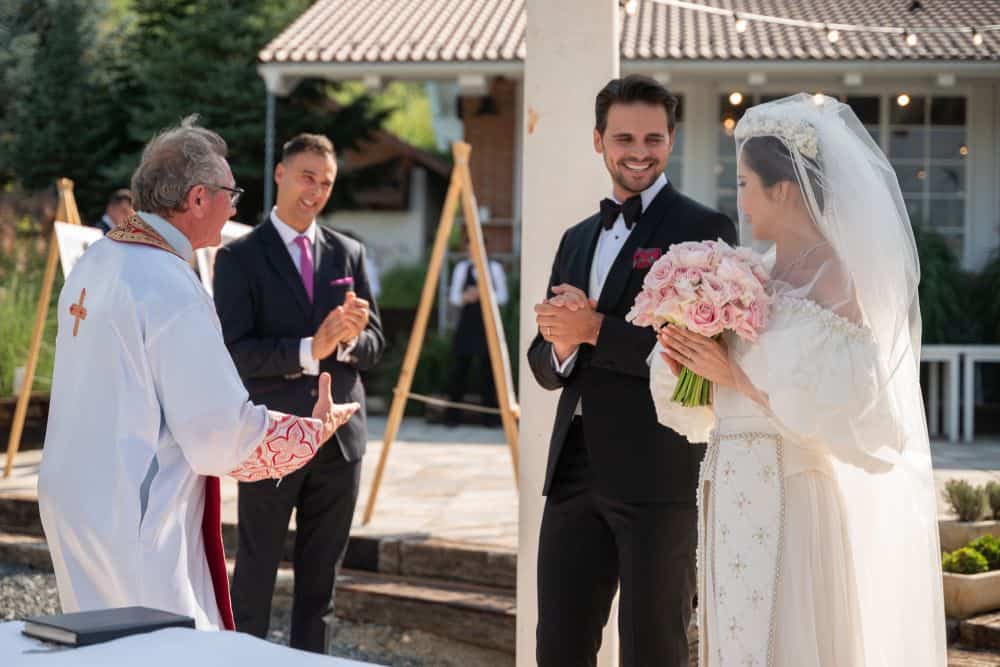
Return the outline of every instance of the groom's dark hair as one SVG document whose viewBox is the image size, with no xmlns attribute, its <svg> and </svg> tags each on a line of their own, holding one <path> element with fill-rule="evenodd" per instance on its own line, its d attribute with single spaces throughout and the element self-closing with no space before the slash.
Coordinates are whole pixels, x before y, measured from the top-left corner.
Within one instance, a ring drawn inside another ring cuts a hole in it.
<svg viewBox="0 0 1000 667">
<path fill-rule="evenodd" d="M 633 74 L 625 77 L 611 80 L 597 95 L 595 103 L 595 127 L 602 136 L 606 128 L 609 109 L 615 104 L 624 104 L 643 103 L 651 105 L 662 105 L 666 112 L 669 132 L 674 130 L 678 100 L 673 94 L 653 78 L 647 76 Z"/>
</svg>

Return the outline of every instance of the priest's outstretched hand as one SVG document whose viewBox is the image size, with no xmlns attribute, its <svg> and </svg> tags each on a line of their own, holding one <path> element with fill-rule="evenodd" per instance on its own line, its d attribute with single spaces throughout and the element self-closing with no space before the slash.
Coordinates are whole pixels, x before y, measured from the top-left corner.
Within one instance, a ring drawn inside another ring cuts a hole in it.
<svg viewBox="0 0 1000 667">
<path fill-rule="evenodd" d="M 338 428 L 346 423 L 361 406 L 357 403 L 337 404 L 333 402 L 331 390 L 332 378 L 328 372 L 323 372 L 319 377 L 318 398 L 313 410 L 312 418 L 299 417 L 271 410 L 268 414 L 268 425 L 263 441 L 240 467 L 228 474 L 241 482 L 254 482 L 266 479 L 279 479 L 305 466 Z"/>
<path fill-rule="evenodd" d="M 324 372 L 319 375 L 318 388 L 318 398 L 313 409 L 312 417 L 323 422 L 321 438 L 321 444 L 326 442 L 338 428 L 347 422 L 361 406 L 356 402 L 341 404 L 333 403 L 331 390 L 332 380 L 330 373 Z"/>
</svg>

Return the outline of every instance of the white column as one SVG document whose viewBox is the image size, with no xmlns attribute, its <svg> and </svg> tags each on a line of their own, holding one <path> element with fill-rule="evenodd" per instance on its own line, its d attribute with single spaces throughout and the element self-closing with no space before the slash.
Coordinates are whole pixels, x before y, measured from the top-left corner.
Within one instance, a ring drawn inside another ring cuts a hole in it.
<svg viewBox="0 0 1000 667">
<path fill-rule="evenodd" d="M 539 389 L 526 360 L 527 348 L 536 333 L 533 306 L 544 296 L 555 251 L 564 230 L 595 211 L 599 200 L 609 192 L 610 180 L 602 162 L 593 149 L 594 101 L 597 91 L 619 72 L 618 34 L 620 17 L 618 0 L 527 0 L 527 50 L 523 99 L 523 169 L 520 356 L 520 479 L 517 602 L 517 667 L 535 666 L 535 630 L 537 618 L 536 568 L 538 535 L 543 503 L 541 493 L 557 394 Z M 599 663 L 604 667 L 617 665 L 616 617 L 611 619 Z"/>
<path fill-rule="evenodd" d="M 714 208 L 716 204 L 716 186 L 717 178 L 715 171 L 718 152 L 719 126 L 718 94 L 713 81 L 698 81 L 679 87 L 673 87 L 671 91 L 684 96 L 684 123 L 680 131 L 684 132 L 683 179 L 683 190 L 685 194 L 706 205 Z"/>
</svg>

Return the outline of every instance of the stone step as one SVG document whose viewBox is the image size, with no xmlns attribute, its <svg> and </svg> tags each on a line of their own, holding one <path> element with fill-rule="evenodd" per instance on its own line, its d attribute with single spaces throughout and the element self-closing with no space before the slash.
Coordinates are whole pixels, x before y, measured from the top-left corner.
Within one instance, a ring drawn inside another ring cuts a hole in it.
<svg viewBox="0 0 1000 667">
<path fill-rule="evenodd" d="M 513 592 L 505 589 L 453 582 L 345 570 L 338 579 L 335 610 L 336 616 L 358 622 L 369 622 L 421 631 L 486 648 L 511 654 L 515 651 L 516 604 Z"/>
<path fill-rule="evenodd" d="M 959 625 L 958 640 L 961 645 L 970 649 L 989 650 L 1000 652 L 1000 611 L 977 616 L 962 620 Z"/>
<path fill-rule="evenodd" d="M 0 532 L 0 562 L 28 566 L 41 571 L 52 572 L 52 564 L 47 543 L 43 537 L 29 535 L 11 534 Z"/>
<path fill-rule="evenodd" d="M 337 579 L 336 616 L 360 622 L 373 622 L 402 628 L 419 630 L 457 641 L 507 653 L 514 653 L 516 604 L 513 590 L 465 583 L 389 575 L 345 569 Z M 48 547 L 43 537 L 0 533 L 0 562 L 24 565 L 43 571 L 52 571 Z M 285 562 L 279 569 L 276 577 L 274 596 L 289 599 L 294 593 L 294 575 L 291 567 Z M 231 577 L 236 561 L 227 558 L 227 568 Z"/>
<path fill-rule="evenodd" d="M 516 551 L 512 549 L 435 539 L 422 535 L 389 535 L 385 536 L 351 535 L 344 563 L 345 568 L 393 575 L 422 577 L 477 584 L 513 590 L 516 586 Z M 43 532 L 36 499 L 32 494 L 0 494 L 0 532 L 19 535 L 42 536 Z M 236 524 L 223 523 L 223 536 L 226 552 L 231 557 L 235 556 L 238 539 Z M 284 550 L 284 559 L 291 562 L 294 552 L 295 530 L 289 529 Z"/>
<path fill-rule="evenodd" d="M 948 667 L 996 667 L 1000 666 L 1000 652 L 986 651 L 974 651 L 953 647 L 948 650 Z"/>
</svg>

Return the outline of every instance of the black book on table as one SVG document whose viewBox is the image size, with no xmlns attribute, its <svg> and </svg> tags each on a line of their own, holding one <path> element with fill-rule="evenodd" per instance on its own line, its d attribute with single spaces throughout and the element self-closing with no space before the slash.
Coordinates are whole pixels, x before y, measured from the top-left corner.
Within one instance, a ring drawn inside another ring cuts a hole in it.
<svg viewBox="0 0 1000 667">
<path fill-rule="evenodd" d="M 174 627 L 195 628 L 194 618 L 155 609 L 135 606 L 24 618 L 23 634 L 38 639 L 73 646 L 83 646 L 100 643 L 123 637 Z"/>
</svg>

